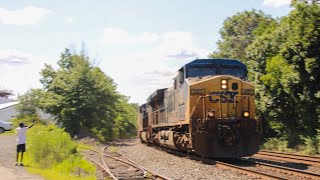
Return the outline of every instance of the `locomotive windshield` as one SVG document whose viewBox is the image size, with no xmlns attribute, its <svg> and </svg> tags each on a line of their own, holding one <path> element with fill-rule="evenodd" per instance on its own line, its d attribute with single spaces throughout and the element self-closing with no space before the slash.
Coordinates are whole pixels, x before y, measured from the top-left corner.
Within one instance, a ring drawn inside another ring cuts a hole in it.
<svg viewBox="0 0 320 180">
<path fill-rule="evenodd" d="M 184 69 L 185 74 L 185 78 L 192 77 L 201 77 L 210 75 L 214 76 L 215 75 L 229 75 L 239 77 L 243 79 L 247 79 L 247 69 L 245 65 L 239 61 L 238 60 L 222 59 L 197 59 L 187 64 L 178 71 L 181 71 L 181 73 Z"/>
<path fill-rule="evenodd" d="M 245 78 L 246 76 L 246 74 L 244 70 L 240 68 L 221 68 L 220 74 L 229 75 L 236 76 L 241 78 Z"/>
<path fill-rule="evenodd" d="M 217 68 L 211 67 L 213 68 L 203 67 L 191 67 L 187 69 L 187 77 L 201 77 L 209 75 L 229 75 L 236 76 L 241 78 L 245 78 L 246 76 L 246 72 L 241 68 Z"/>
<path fill-rule="evenodd" d="M 188 77 L 198 77 L 198 76 L 200 77 L 209 75 L 213 75 L 216 74 L 216 68 L 189 68 L 187 71 Z"/>
</svg>

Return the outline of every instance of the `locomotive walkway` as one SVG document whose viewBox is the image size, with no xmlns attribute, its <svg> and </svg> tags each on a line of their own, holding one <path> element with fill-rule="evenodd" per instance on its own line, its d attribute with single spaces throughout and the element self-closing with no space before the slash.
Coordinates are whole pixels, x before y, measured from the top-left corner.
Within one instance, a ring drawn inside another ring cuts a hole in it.
<svg viewBox="0 0 320 180">
<path fill-rule="evenodd" d="M 32 174 L 28 172 L 27 171 L 24 167 L 16 166 L 14 166 L 16 154 L 16 136 L 14 135 L 0 135 L 0 173 L 1 177 L 0 179 L 11 180 L 41 180 L 45 178 L 40 177 L 42 176 Z"/>
</svg>

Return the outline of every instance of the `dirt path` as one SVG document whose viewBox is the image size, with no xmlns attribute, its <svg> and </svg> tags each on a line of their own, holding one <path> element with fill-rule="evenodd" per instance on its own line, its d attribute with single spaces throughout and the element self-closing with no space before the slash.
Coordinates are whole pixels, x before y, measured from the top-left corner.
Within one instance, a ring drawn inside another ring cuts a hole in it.
<svg viewBox="0 0 320 180">
<path fill-rule="evenodd" d="M 16 166 L 14 166 L 16 154 L 16 136 L 14 135 L 1 135 L 0 138 L 0 173 L 1 177 L 0 179 L 11 180 L 18 180 L 16 179 L 23 180 L 40 180 L 45 179 L 41 177 L 41 176 L 28 173 L 24 167 Z"/>
</svg>

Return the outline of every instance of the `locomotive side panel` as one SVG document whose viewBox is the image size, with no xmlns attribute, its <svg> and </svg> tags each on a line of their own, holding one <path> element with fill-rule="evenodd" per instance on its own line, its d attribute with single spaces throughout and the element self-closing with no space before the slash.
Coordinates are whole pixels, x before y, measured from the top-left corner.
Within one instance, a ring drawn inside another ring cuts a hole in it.
<svg viewBox="0 0 320 180">
<path fill-rule="evenodd" d="M 170 88 L 164 93 L 166 93 L 165 100 L 168 106 L 167 107 L 167 120 L 168 124 L 173 124 L 177 122 L 178 121 L 177 112 L 178 111 L 177 104 L 177 92 L 174 88 Z"/>
</svg>

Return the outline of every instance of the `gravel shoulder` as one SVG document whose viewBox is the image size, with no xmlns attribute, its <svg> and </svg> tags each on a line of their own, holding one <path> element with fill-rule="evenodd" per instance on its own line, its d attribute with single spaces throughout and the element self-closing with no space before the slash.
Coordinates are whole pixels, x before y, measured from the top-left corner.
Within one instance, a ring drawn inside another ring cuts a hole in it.
<svg viewBox="0 0 320 180">
<path fill-rule="evenodd" d="M 220 168 L 214 165 L 209 165 L 202 162 L 196 160 L 192 160 L 185 157 L 181 157 L 166 152 L 156 147 L 147 146 L 146 144 L 142 144 L 139 140 L 131 140 L 133 141 L 124 142 L 121 147 L 121 152 L 125 154 L 129 158 L 139 164 L 147 168 L 167 177 L 174 179 L 214 179 L 218 180 L 233 179 L 245 180 L 250 179 L 256 179 L 249 176 L 244 175 L 233 171 Z"/>
<path fill-rule="evenodd" d="M 1 177 L 0 179 L 13 180 L 21 179 L 26 180 L 41 180 L 45 178 L 40 177 L 42 176 L 32 174 L 28 172 L 27 171 L 24 167 L 16 166 L 14 166 L 16 155 L 16 135 L 0 135 L 0 171 Z"/>
</svg>

